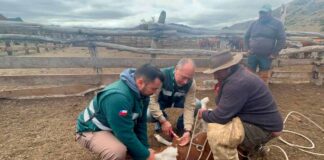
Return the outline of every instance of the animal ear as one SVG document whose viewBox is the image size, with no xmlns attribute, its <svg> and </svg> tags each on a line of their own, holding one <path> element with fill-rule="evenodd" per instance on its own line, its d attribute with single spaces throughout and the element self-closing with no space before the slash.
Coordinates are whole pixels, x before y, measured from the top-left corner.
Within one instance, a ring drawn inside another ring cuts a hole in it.
<svg viewBox="0 0 324 160">
<path fill-rule="evenodd" d="M 206 109 L 207 107 L 207 103 L 209 102 L 209 98 L 207 97 L 203 97 L 205 98 L 201 99 L 201 108 Z"/>
<path fill-rule="evenodd" d="M 168 146 L 171 146 L 172 144 L 172 143 L 168 141 L 158 134 L 154 134 L 154 136 L 158 142 L 159 142 Z"/>
</svg>

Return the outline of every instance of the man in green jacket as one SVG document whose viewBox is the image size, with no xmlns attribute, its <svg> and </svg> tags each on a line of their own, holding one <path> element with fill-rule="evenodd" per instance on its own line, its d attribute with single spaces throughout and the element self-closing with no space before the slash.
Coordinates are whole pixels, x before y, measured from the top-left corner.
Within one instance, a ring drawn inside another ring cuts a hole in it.
<svg viewBox="0 0 324 160">
<path fill-rule="evenodd" d="M 83 146 L 93 152 L 98 153 L 101 159 L 118 160 L 126 158 L 126 152 L 135 160 L 154 160 L 154 151 L 149 149 L 147 133 L 147 119 L 146 114 L 149 101 L 149 96 L 156 92 L 164 80 L 164 75 L 159 69 L 148 64 L 146 64 L 137 69 L 127 69 L 121 73 L 119 80 L 107 86 L 95 96 L 85 110 L 81 112 L 77 120 L 77 130 L 76 141 Z"/>
</svg>

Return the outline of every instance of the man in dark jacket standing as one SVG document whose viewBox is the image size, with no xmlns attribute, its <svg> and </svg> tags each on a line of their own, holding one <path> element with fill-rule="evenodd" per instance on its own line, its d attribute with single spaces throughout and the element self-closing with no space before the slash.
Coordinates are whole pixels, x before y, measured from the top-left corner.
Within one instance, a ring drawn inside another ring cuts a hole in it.
<svg viewBox="0 0 324 160">
<path fill-rule="evenodd" d="M 149 96 L 156 92 L 160 87 L 164 80 L 164 74 L 157 68 L 147 64 L 137 69 L 127 69 L 121 73 L 119 80 L 107 86 L 95 96 L 85 110 L 81 112 L 77 120 L 77 130 L 76 141 L 83 146 L 91 151 L 98 153 L 102 160 L 122 160 L 126 158 L 126 151 L 135 160 L 154 160 L 154 150 L 149 149 L 147 133 L 147 123 L 146 115 L 149 102 Z"/>
<path fill-rule="evenodd" d="M 239 145 L 240 149 L 252 154 L 260 152 L 264 150 L 263 145 L 273 138 L 279 135 L 283 128 L 283 123 L 281 115 L 278 110 L 276 103 L 269 89 L 262 81 L 259 77 L 238 64 L 242 58 L 241 54 L 234 55 L 226 51 L 225 53 L 213 56 L 211 59 L 211 69 L 204 71 L 204 73 L 213 74 L 214 78 L 218 80 L 219 87 L 216 99 L 215 97 L 216 107 L 214 110 L 199 109 L 198 116 L 208 123 L 209 123 L 207 136 L 215 159 L 238 159 L 236 149 Z M 215 132 L 213 132 L 211 128 L 214 128 Z M 225 138 L 225 136 L 229 135 L 231 136 Z M 238 139 L 230 140 L 236 137 Z"/>
<path fill-rule="evenodd" d="M 256 72 L 259 66 L 259 76 L 268 84 L 271 73 L 270 71 L 272 59 L 278 56 L 278 55 L 281 50 L 285 45 L 286 37 L 284 29 L 282 22 L 276 19 L 272 15 L 272 10 L 270 5 L 264 5 L 259 11 L 259 19 L 252 23 L 248 29 L 245 35 L 245 44 L 248 50 L 248 66 L 251 71 Z"/>
</svg>

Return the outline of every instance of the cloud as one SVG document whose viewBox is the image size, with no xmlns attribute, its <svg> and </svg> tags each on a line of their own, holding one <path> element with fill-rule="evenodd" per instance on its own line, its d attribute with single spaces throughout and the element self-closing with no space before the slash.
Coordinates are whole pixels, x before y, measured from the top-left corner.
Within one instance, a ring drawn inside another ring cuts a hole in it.
<svg viewBox="0 0 324 160">
<path fill-rule="evenodd" d="M 132 27 L 138 25 L 142 19 L 149 20 L 154 16 L 157 21 L 160 11 L 165 10 L 167 14 L 166 23 L 178 23 L 190 25 L 194 27 L 217 27 L 230 24 L 235 22 L 253 18 L 257 16 L 257 11 L 263 4 L 268 3 L 275 7 L 280 6 L 282 3 L 286 3 L 292 0 L 274 0 L 270 1 L 266 0 L 259 0 L 255 1 L 245 0 L 162 0 L 153 1 L 143 0 L 71 0 L 52 0 L 48 1 L 40 0 L 0 0 L 0 13 L 7 17 L 22 17 L 25 21 L 46 24 L 53 24 L 69 26 L 79 26 L 77 25 L 95 27 Z"/>
</svg>

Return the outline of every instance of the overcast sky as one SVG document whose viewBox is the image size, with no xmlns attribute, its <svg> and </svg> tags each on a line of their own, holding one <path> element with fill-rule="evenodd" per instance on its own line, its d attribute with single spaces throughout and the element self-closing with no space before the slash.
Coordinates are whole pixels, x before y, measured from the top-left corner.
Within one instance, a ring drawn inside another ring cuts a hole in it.
<svg viewBox="0 0 324 160">
<path fill-rule="evenodd" d="M 275 8 L 292 0 L 0 0 L 0 13 L 7 17 L 21 17 L 24 21 L 45 24 L 52 24 L 66 26 L 78 26 L 101 27 L 132 27 L 138 25 L 142 19 L 149 21 L 153 16 L 157 21 L 160 11 L 165 10 L 167 14 L 166 23 L 177 23 L 189 25 L 195 27 L 221 27 L 245 20 L 256 18 L 258 10 L 263 4 L 268 3 Z"/>
</svg>

